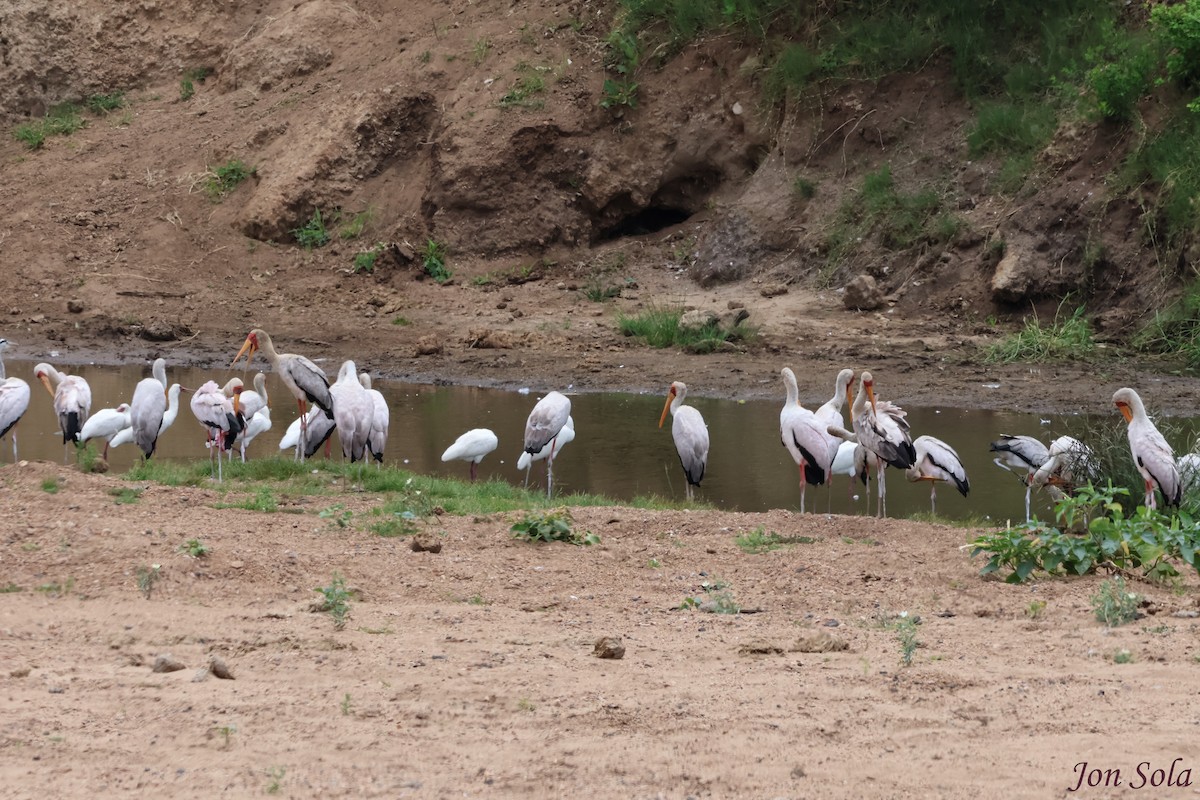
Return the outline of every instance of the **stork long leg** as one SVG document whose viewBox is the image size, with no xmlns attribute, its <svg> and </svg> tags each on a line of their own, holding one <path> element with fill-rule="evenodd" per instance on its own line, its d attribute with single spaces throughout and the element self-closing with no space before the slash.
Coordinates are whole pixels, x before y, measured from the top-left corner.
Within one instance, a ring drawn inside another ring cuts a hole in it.
<svg viewBox="0 0 1200 800">
<path fill-rule="evenodd" d="M 11 435 L 13 450 L 13 463 L 16 464 L 18 460 L 17 447 L 16 427 L 15 423 L 11 431 Z"/>
<path fill-rule="evenodd" d="M 882 518 L 887 516 L 886 507 L 886 485 L 885 474 L 886 466 L 881 459 L 877 459 L 877 473 L 876 477 L 878 492 L 878 501 L 877 516 Z"/>
<path fill-rule="evenodd" d="M 552 466 L 557 438 L 556 435 L 552 440 L 550 446 L 550 451 L 547 458 L 547 496 L 548 498 L 552 496 Z"/>
<path fill-rule="evenodd" d="M 297 399 L 301 423 L 301 434 L 297 444 L 295 460 L 304 461 L 307 450 L 307 425 L 305 403 L 304 399 Z"/>
<path fill-rule="evenodd" d="M 801 514 L 805 513 L 805 497 L 806 483 L 804 471 L 804 463 L 803 461 L 798 465 L 801 493 Z"/>
<path fill-rule="evenodd" d="M 473 484 L 476 480 L 477 474 L 477 462 L 473 460 L 470 463 L 470 480 Z"/>
<path fill-rule="evenodd" d="M 936 481 L 931 481 L 931 513 L 936 515 Z"/>
</svg>

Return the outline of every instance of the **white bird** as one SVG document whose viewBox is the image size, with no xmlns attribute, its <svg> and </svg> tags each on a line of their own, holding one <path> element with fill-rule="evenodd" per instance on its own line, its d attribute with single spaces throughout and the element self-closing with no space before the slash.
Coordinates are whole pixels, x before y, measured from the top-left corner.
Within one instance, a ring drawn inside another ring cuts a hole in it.
<svg viewBox="0 0 1200 800">
<path fill-rule="evenodd" d="M 123 403 L 114 408 L 105 408 L 99 410 L 87 418 L 82 427 L 79 434 L 79 443 L 84 444 L 92 439 L 104 439 L 106 443 L 101 457 L 107 459 L 108 450 L 113 439 L 123 430 L 131 426 L 131 405 Z"/>
<path fill-rule="evenodd" d="M 952 482 L 964 497 L 968 495 L 970 487 L 967 474 L 956 451 L 948 444 L 932 436 L 923 435 L 914 440 L 915 464 L 906 470 L 906 477 L 910 482 L 929 481 L 931 486 L 931 512 L 936 513 L 936 482 Z"/>
<path fill-rule="evenodd" d="M 533 462 L 544 460 L 549 456 L 553 445 L 553 458 L 558 458 L 563 447 L 575 439 L 575 434 L 573 417 L 568 417 L 567 421 L 553 443 L 549 443 L 535 454 L 531 454 L 523 451 L 519 457 L 516 465 L 518 470 L 524 470 L 528 480 L 528 470 Z"/>
<path fill-rule="evenodd" d="M 241 461 L 245 463 L 245 455 L 246 449 L 257 436 L 271 429 L 272 425 L 270 406 L 263 406 L 246 422 L 244 428 L 237 438 L 236 446 L 240 449 Z"/>
<path fill-rule="evenodd" d="M 910 434 L 905 412 L 893 403 L 876 399 L 873 388 L 873 377 L 869 371 L 861 372 L 859 391 L 853 402 L 851 415 L 853 427 L 859 442 L 874 456 L 878 494 L 877 515 L 886 517 L 886 502 L 885 463 L 905 471 L 915 463 L 916 455 Z"/>
<path fill-rule="evenodd" d="M 366 372 L 361 372 L 359 376 L 359 381 L 373 402 L 373 413 L 368 441 L 368 450 L 378 465 L 382 463 L 384 451 L 388 435 L 390 423 L 390 413 L 386 400 L 380 391 L 373 389 L 371 376 Z"/>
<path fill-rule="evenodd" d="M 549 444 L 551 448 L 550 456 L 546 459 L 547 467 L 547 497 L 552 495 L 552 465 L 556 448 L 554 442 L 570 417 L 571 409 L 571 402 L 567 397 L 556 391 L 551 391 L 536 403 L 527 420 L 523 443 L 523 451 L 533 455 Z"/>
<path fill-rule="evenodd" d="M 171 385 L 167 392 L 167 407 L 159 427 L 158 438 L 162 436 L 165 431 L 173 425 L 179 410 L 179 400 L 181 388 L 180 384 L 176 383 Z M 134 433 L 132 425 L 119 431 L 109 442 L 109 447 L 116 447 L 134 442 Z"/>
<path fill-rule="evenodd" d="M 311 402 L 323 409 L 330 420 L 334 419 L 334 401 L 328 380 L 323 370 L 306 357 L 295 354 L 281 354 L 276 351 L 269 335 L 261 329 L 256 328 L 251 330 L 231 365 L 235 365 L 238 359 L 245 353 L 248 364 L 256 351 L 260 350 L 271 364 L 283 383 L 297 400 L 301 421 L 301 436 L 297 446 L 297 455 L 308 448 L 306 444 L 302 445 L 307 433 L 306 403 Z"/>
<path fill-rule="evenodd" d="M 279 450 L 297 449 L 300 445 L 302 427 L 307 429 L 307 443 L 302 456 L 306 459 L 312 457 L 322 446 L 330 442 L 332 434 L 336 428 L 335 421 L 326 416 L 322 408 L 312 407 L 302 425 L 302 418 L 296 418 L 289 426 L 279 444 Z M 326 451 L 326 457 L 330 456 L 328 445 Z"/>
<path fill-rule="evenodd" d="M 805 491 L 808 484 L 823 485 L 829 480 L 831 466 L 838 449 L 838 440 L 827 432 L 828 424 L 823 424 L 817 414 L 801 405 L 795 375 L 790 368 L 784 367 L 781 371 L 787 394 L 785 403 L 780 413 L 780 429 L 781 441 L 798 467 L 801 492 L 801 513 L 805 512 Z M 837 415 L 840 424 L 840 411 Z"/>
<path fill-rule="evenodd" d="M 205 429 L 207 438 L 206 447 L 212 448 L 215 443 L 216 449 L 218 481 L 223 480 L 221 452 L 230 450 L 234 441 L 243 425 L 234 412 L 232 401 L 225 396 L 216 382 L 210 380 L 201 386 L 193 395 L 190 404 L 193 413 Z"/>
<path fill-rule="evenodd" d="M 1070 494 L 1078 484 L 1094 479 L 1096 472 L 1096 461 L 1093 451 L 1085 444 L 1072 436 L 1060 436 L 1049 445 L 1047 459 L 1034 473 L 1030 480 L 1031 485 L 1037 487 L 1049 486 Z"/>
<path fill-rule="evenodd" d="M 477 475 L 477 467 L 484 457 L 495 450 L 498 446 L 498 438 L 494 432 L 485 428 L 478 428 L 469 430 L 458 437 L 442 454 L 441 461 L 446 462 L 453 460 L 462 460 L 470 462 L 470 481 L 475 482 Z"/>
<path fill-rule="evenodd" d="M 1032 480 L 1037 469 L 1043 465 L 1049 457 L 1048 447 L 1038 439 L 1029 436 L 1002 434 L 1000 439 L 990 444 L 989 451 L 1000 453 L 992 460 L 996 465 L 1009 471 L 1023 471 L 1022 481 L 1026 488 L 1025 502 L 1026 520 L 1031 520 L 1031 500 Z"/>
<path fill-rule="evenodd" d="M 154 453 L 168 404 L 168 387 L 165 366 L 165 359 L 159 358 L 154 361 L 152 368 L 152 377 L 141 380 L 136 386 L 130 410 L 130 424 L 134 440 L 148 460 Z"/>
<path fill-rule="evenodd" d="M 374 402 L 358 379 L 355 362 L 348 360 L 341 365 L 337 379 L 330 388 L 334 403 L 334 417 L 344 456 L 352 463 L 366 458 L 368 441 L 374 412 Z"/>
<path fill-rule="evenodd" d="M 28 408 L 31 396 L 30 388 L 27 382 L 18 378 L 6 378 L 2 357 L 3 350 L 9 345 L 7 340 L 0 338 L 0 439 L 11 432 L 14 464 L 18 460 L 16 432 L 15 427 Z"/>
<path fill-rule="evenodd" d="M 847 399 L 848 394 L 852 392 L 851 388 L 854 376 L 853 370 L 844 367 L 838 374 L 835 380 L 835 391 L 834 396 L 815 411 L 816 415 L 823 425 L 823 430 L 827 430 L 829 425 L 836 425 L 844 428 L 843 407 Z"/>
<path fill-rule="evenodd" d="M 669 411 L 673 418 L 672 435 L 680 462 L 686 477 L 686 496 L 689 502 L 693 499 L 693 486 L 699 486 L 704 476 L 709 450 L 709 434 L 703 417 L 697 409 L 683 404 L 688 389 L 683 382 L 675 381 L 670 386 L 659 424 L 660 429 Z"/>
<path fill-rule="evenodd" d="M 70 442 L 78 443 L 83 422 L 88 418 L 92 399 L 89 385 L 83 377 L 62 373 L 49 364 L 43 362 L 35 366 L 34 373 L 54 399 L 54 407 L 63 436 L 64 445 Z M 67 458 L 64 450 L 64 464 Z"/>
<path fill-rule="evenodd" d="M 1173 450 L 1148 416 L 1139 395 L 1133 389 L 1126 387 L 1117 390 L 1113 396 L 1113 402 L 1128 424 L 1127 433 L 1132 457 L 1143 479 L 1145 488 L 1144 504 L 1150 509 L 1156 509 L 1155 487 L 1162 491 L 1165 507 L 1179 507 L 1182 495 L 1182 483 Z"/>
<path fill-rule="evenodd" d="M 865 447 L 852 440 L 844 440 L 839 443 L 838 450 L 830 469 L 831 476 L 841 474 L 849 477 L 848 488 L 848 496 L 852 495 L 855 479 L 861 480 L 864 486 L 868 485 L 867 452 Z M 869 512 L 869 492 L 867 496 Z"/>
</svg>

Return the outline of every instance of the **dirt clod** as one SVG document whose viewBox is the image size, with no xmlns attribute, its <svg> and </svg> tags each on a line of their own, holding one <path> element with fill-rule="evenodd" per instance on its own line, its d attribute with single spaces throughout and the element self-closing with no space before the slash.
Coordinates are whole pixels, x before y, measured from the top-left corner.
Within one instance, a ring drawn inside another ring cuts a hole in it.
<svg viewBox="0 0 1200 800">
<path fill-rule="evenodd" d="M 410 542 L 410 547 L 413 552 L 421 552 L 440 553 L 443 545 L 442 541 L 431 536 L 425 535 L 415 535 Z"/>
<path fill-rule="evenodd" d="M 625 656 L 626 648 L 622 641 L 621 637 L 611 636 L 606 636 L 598 639 L 595 643 L 593 653 L 595 657 L 603 659 L 621 659 Z"/>
<path fill-rule="evenodd" d="M 185 669 L 186 665 L 169 654 L 160 654 L 155 659 L 152 668 L 152 673 L 169 673 Z"/>
<path fill-rule="evenodd" d="M 737 648 L 740 655 L 780 655 L 784 653 L 784 649 L 778 645 L 768 641 L 760 640 L 755 640 L 750 642 L 744 643 Z"/>
<path fill-rule="evenodd" d="M 814 653 L 821 653 L 845 651 L 849 649 L 848 642 L 825 631 L 821 631 L 799 638 L 791 648 L 791 652 Z"/>
<path fill-rule="evenodd" d="M 209 670 L 215 677 L 225 680 L 234 680 L 235 677 L 230 669 L 223 659 L 215 655 L 211 655 L 209 661 Z"/>
</svg>

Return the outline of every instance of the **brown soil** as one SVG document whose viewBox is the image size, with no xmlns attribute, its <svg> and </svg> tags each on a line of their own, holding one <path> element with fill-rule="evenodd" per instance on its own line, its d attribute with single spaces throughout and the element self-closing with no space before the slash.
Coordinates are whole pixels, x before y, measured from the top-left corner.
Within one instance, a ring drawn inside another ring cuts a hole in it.
<svg viewBox="0 0 1200 800">
<path fill-rule="evenodd" d="M 1101 183 L 1123 146 L 1103 130 L 1063 131 L 1038 163 L 1052 181 L 1018 203 L 988 192 L 995 165 L 967 164 L 961 133 L 968 113 L 935 63 L 923 74 L 839 89 L 812 108 L 757 109 L 751 50 L 718 37 L 641 76 L 641 105 L 618 115 L 598 108 L 611 6 L 592 2 L 333 2 L 64 4 L 20 0 L 0 12 L 0 116 L 14 124 L 62 100 L 127 87 L 130 105 L 34 152 L 0 136 L 6 191 L 0 193 L 0 309 L 15 356 L 109 363 L 152 357 L 226 365 L 252 325 L 268 328 L 283 349 L 357 362 L 384 377 L 493 386 L 658 391 L 680 378 L 698 395 L 780 396 L 779 367 L 796 369 L 805 401 L 827 397 L 839 367 L 872 368 L 882 395 L 905 404 L 1106 412 L 1113 388 L 1134 384 L 1155 410 L 1193 413 L 1197 380 L 1149 373 L 1144 364 L 985 367 L 977 349 L 1032 307 L 1051 314 L 1063 292 L 1090 280 L 1101 337 L 1113 341 L 1166 291 L 1138 245 L 1133 201 L 1105 196 Z M 0 795 L 242 797 L 278 786 L 283 796 L 683 796 L 952 797 L 1062 795 L 1079 761 L 1132 773 L 1138 761 L 1192 757 L 1194 637 L 1194 579 L 1176 593 L 1146 586 L 1156 618 L 1109 633 L 1090 617 L 1097 578 L 1013 587 L 979 578 L 962 530 L 901 521 L 617 509 L 577 510 L 578 526 L 603 536 L 598 548 L 515 543 L 506 518 L 439 518 L 429 529 L 444 545 L 437 554 L 304 515 L 213 509 L 213 492 L 149 486 L 137 505 L 113 505 L 116 480 L 30 463 L 0 471 L 0 582 L 23 591 L 0 595 L 0 678 L 6 699 L 0 736 Z M 872 240 L 831 278 L 835 287 L 859 272 L 877 277 L 887 300 L 877 312 L 844 311 L 839 291 L 819 288 L 824 235 L 843 198 L 884 162 L 905 187 L 931 184 L 955 199 L 966 230 L 952 241 L 895 252 Z M 617 333 L 616 315 L 670 303 L 721 313 L 743 303 L 760 338 L 707 356 L 646 349 Z M 290 235 L 317 210 L 371 211 L 362 236 L 306 253 Z M 337 570 L 358 590 L 345 631 L 309 606 Z M 729 616 L 677 609 L 719 575 L 748 614 Z M 734 535 L 758 527 L 819 540 L 758 556 L 737 550 Z M 990 289 L 998 237 L 1026 264 L 1019 297 Z M 238 157 L 257 174 L 216 203 L 202 191 L 210 169 Z M 922 617 L 914 665 L 904 668 L 890 620 L 903 610 Z M 418 252 L 430 236 L 449 246 L 450 284 L 422 278 Z M 506 108 L 500 100 L 530 74 L 548 86 L 530 105 Z M 373 275 L 352 273 L 352 256 L 375 242 L 388 244 Z M 829 632 L 849 649 L 811 654 L 793 649 L 816 632 Z M 226 660 L 237 679 L 192 681 L 211 654 Z M 182 70 L 214 67 L 189 101 L 178 97 Z M 593 658 L 594 641 L 620 635 L 623 660 Z M 196 536 L 214 548 L 207 559 L 188 560 L 176 548 Z M 150 598 L 138 593 L 138 569 L 162 565 Z M 152 674 L 155 657 L 169 651 L 187 670 Z M 622 287 L 609 304 L 584 298 L 588 285 Z M 1081 264 L 1095 236 L 1106 254 L 1092 275 Z M 791 195 L 796 175 L 818 182 L 813 201 Z M 358 513 L 379 500 L 347 491 L 339 500 Z M 52 496 L 39 487 L 57 475 L 65 488 Z M 1137 656 L 1128 666 L 1110 660 L 1123 647 Z"/>
<path fill-rule="evenodd" d="M 34 464 L 4 468 L 4 582 L 24 591 L 3 595 L 0 652 L 5 702 L 0 779 L 7 796 L 257 796 L 277 781 L 283 796 L 675 797 L 1003 797 L 1064 795 L 1079 761 L 1121 769 L 1129 781 L 1141 760 L 1166 768 L 1174 756 L 1196 759 L 1188 736 L 1200 706 L 1194 690 L 1195 622 L 1194 579 L 1180 592 L 1138 585 L 1150 598 L 1146 620 L 1109 632 L 1091 617 L 1092 580 L 1049 581 L 1019 588 L 979 578 L 960 529 L 907 522 L 791 515 L 635 511 L 627 508 L 577 509 L 576 527 L 602 536 L 598 546 L 536 545 L 512 540 L 506 516 L 438 518 L 429 528 L 441 552 L 414 552 L 406 539 L 382 539 L 320 519 L 310 497 L 273 514 L 213 509 L 213 491 L 148 486 L 137 505 L 115 506 L 108 490 L 128 483 Z M 355 592 L 348 623 L 341 632 L 313 603 L 339 570 Z M 758 527 L 817 540 L 762 554 L 743 554 L 734 537 Z M 719 579 L 746 613 L 732 616 L 678 608 Z M 894 624 L 901 611 L 920 618 L 912 666 L 904 667 Z M 619 636 L 626 651 L 620 660 L 593 657 L 595 642 Z M 196 536 L 213 548 L 209 556 L 189 559 L 177 547 Z M 235 680 L 203 676 L 213 654 L 226 662 Z M 138 570 L 160 565 L 149 598 L 139 593 Z M 164 653 L 187 668 L 162 675 L 151 670 Z M 356 513 L 378 498 L 349 494 L 337 498 Z M 42 493 L 41 481 L 58 476 L 64 485 L 56 495 Z M 1132 665 L 1111 660 L 1121 648 L 1135 654 Z M 1150 707 L 1171 711 L 1147 716 L 1128 709 Z"/>
</svg>

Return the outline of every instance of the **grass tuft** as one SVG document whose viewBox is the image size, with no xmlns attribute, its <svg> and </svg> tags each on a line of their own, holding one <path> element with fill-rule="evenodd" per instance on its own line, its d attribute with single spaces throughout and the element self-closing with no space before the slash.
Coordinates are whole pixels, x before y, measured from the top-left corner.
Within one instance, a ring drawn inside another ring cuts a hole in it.
<svg viewBox="0 0 1200 800">
<path fill-rule="evenodd" d="M 1083 307 L 1078 307 L 1070 317 L 1063 318 L 1061 305 L 1053 322 L 1047 326 L 1043 325 L 1036 315 L 1026 319 L 1021 330 L 984 349 L 984 360 L 988 363 L 1040 363 L 1059 360 L 1075 360 L 1085 358 L 1092 354 L 1094 347 L 1090 326 L 1085 316 Z"/>
</svg>

